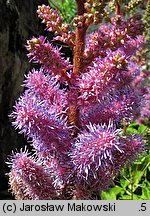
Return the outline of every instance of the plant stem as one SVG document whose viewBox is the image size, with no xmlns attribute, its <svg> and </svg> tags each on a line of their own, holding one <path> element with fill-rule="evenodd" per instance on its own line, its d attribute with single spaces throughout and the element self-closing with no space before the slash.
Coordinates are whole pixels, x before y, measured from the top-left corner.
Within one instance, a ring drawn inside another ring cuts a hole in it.
<svg viewBox="0 0 150 216">
<path fill-rule="evenodd" d="M 61 14 L 62 12 L 62 10 L 51 0 L 49 0 L 49 3 L 52 4 L 55 9 L 58 9 L 56 10 L 60 12 Z"/>
<path fill-rule="evenodd" d="M 83 27 L 77 27 L 76 30 L 76 44 L 74 50 L 74 56 L 73 62 L 74 64 L 73 71 L 76 75 L 80 75 L 78 74 L 82 73 L 83 61 L 83 56 L 85 45 L 85 39 L 87 27 L 83 22 L 82 25 L 83 23 Z M 77 12 L 79 16 L 82 16 L 83 15 L 85 11 L 84 7 L 84 3 L 85 1 L 80 0 L 76 0 L 77 4 Z"/>
<path fill-rule="evenodd" d="M 73 67 L 73 72 L 75 76 L 76 77 L 77 77 L 82 73 L 83 65 L 83 56 L 85 45 L 85 41 L 86 31 L 88 27 L 84 24 L 86 23 L 82 23 L 83 26 L 81 27 L 76 26 L 76 39 L 75 37 L 76 42 L 74 50 Z M 73 102 L 74 103 L 70 105 L 68 116 L 69 118 L 69 123 L 74 124 L 72 125 L 76 126 L 74 132 L 74 136 L 77 136 L 77 132 L 79 127 L 79 111 L 77 108 L 77 98 L 74 98 Z M 80 16 L 82 16 L 84 13 L 85 12 L 84 5 L 85 0 L 76 0 L 77 6 L 77 14 Z M 77 92 L 78 90 L 75 86 L 75 82 L 74 84 L 74 89 L 75 87 Z M 73 94 L 77 96 L 78 98 L 78 94 Z"/>
<path fill-rule="evenodd" d="M 133 179 L 132 170 L 130 166 L 129 168 L 130 179 L 131 191 L 131 200 L 135 199 L 134 198 L 134 187 L 133 189 L 134 185 Z"/>
<path fill-rule="evenodd" d="M 85 36 L 86 30 L 85 28 L 81 28 L 81 29 L 77 27 L 76 32 L 76 45 L 74 51 L 74 56 L 73 62 L 74 64 L 73 71 L 76 75 L 80 75 L 78 74 L 82 73 L 83 65 L 83 57 L 85 42 Z"/>
<path fill-rule="evenodd" d="M 116 15 L 119 15 L 121 12 L 121 0 L 116 0 Z"/>
<path fill-rule="evenodd" d="M 122 135 L 125 136 L 126 136 L 127 132 L 127 129 L 129 125 L 129 123 L 124 120 L 123 121 L 123 131 Z"/>
</svg>

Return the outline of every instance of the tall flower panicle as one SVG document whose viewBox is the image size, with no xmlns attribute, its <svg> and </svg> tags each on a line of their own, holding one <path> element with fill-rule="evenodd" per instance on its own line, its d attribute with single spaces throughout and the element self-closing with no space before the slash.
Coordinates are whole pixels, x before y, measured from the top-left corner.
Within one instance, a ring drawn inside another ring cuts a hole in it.
<svg viewBox="0 0 150 216">
<path fill-rule="evenodd" d="M 89 35 L 85 34 L 90 24 L 98 24 L 106 14 L 105 7 L 108 1 L 101 1 L 97 0 L 91 1 L 86 0 L 82 1 L 76 1 L 77 5 L 77 15 L 74 20 L 75 31 L 69 31 L 69 24 L 63 24 L 62 19 L 55 10 L 45 5 L 39 6 L 37 12 L 39 17 L 46 26 L 46 30 L 54 32 L 53 40 L 59 40 L 69 45 L 73 53 L 73 65 L 71 65 L 70 60 L 62 56 L 61 49 L 55 47 L 43 36 L 29 40 L 26 47 L 30 61 L 40 65 L 40 69 L 33 69 L 25 76 L 25 80 L 23 84 L 25 91 L 16 103 L 10 116 L 12 119 L 12 124 L 20 133 L 25 135 L 30 142 L 34 153 L 34 157 L 29 155 L 26 150 L 12 155 L 10 165 L 9 182 L 12 192 L 17 199 L 87 199 L 100 198 L 102 190 L 107 189 L 115 176 L 121 171 L 125 164 L 130 164 L 142 152 L 143 144 L 141 135 L 135 134 L 128 135 L 123 128 L 125 121 L 130 122 L 140 116 L 149 118 L 149 91 L 145 82 L 146 74 L 141 72 L 142 59 L 143 45 L 145 41 L 142 35 L 143 27 L 141 20 L 137 17 L 126 19 L 119 13 L 121 8 L 118 0 L 116 8 L 116 16 L 110 20 L 109 25 L 100 25 L 98 30 Z M 144 109 L 140 109 L 142 104 L 144 104 Z"/>
</svg>

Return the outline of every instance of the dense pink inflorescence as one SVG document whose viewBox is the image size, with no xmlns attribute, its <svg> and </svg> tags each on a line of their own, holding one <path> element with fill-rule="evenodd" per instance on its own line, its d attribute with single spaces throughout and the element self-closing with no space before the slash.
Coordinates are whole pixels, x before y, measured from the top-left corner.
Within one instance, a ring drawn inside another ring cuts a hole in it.
<svg viewBox="0 0 150 216">
<path fill-rule="evenodd" d="M 95 32 L 87 36 L 87 42 L 84 53 L 85 60 L 85 68 L 91 64 L 96 58 L 100 56 L 102 57 L 106 57 L 107 55 L 108 50 L 116 51 L 118 49 L 122 50 L 127 55 L 131 58 L 132 55 L 136 56 L 136 53 L 137 49 L 140 49 L 145 41 L 143 35 L 141 35 L 143 28 L 142 21 L 137 19 L 136 17 L 131 18 L 126 21 L 124 20 L 123 16 L 119 15 L 118 15 L 114 18 L 113 18 L 111 22 L 112 24 L 111 26 L 107 25 L 101 25 L 99 28 L 98 32 Z"/>
<path fill-rule="evenodd" d="M 49 31 L 53 31 L 54 32 L 56 36 L 53 38 L 56 40 L 62 41 L 62 42 L 67 44 L 72 48 L 74 48 L 75 36 L 75 32 L 73 31 L 69 31 L 70 27 L 70 25 L 68 24 L 63 24 L 62 17 L 58 15 L 56 10 L 53 9 L 49 6 L 41 5 L 43 6 L 39 6 L 37 11 L 39 18 L 43 19 L 42 20 L 42 23 L 46 24 L 47 28 L 45 28 Z"/>
<path fill-rule="evenodd" d="M 56 148 L 60 146 L 60 148 L 58 149 L 64 148 L 69 145 L 70 141 L 70 138 L 69 129 L 66 123 L 66 121 L 67 120 L 58 118 L 53 108 L 47 107 L 47 104 L 43 101 L 39 101 L 37 97 L 35 95 L 31 97 L 27 90 L 24 95 L 20 97 L 20 98 L 17 104 L 16 104 L 14 112 L 11 115 L 12 118 L 15 118 L 13 125 L 15 128 L 20 130 L 20 133 L 24 133 L 28 138 L 32 138 L 33 140 L 33 144 L 35 148 L 40 150 L 40 151 L 45 149 L 43 148 L 49 149 L 52 145 Z"/>
<path fill-rule="evenodd" d="M 27 151 L 23 152 L 18 153 L 14 154 L 11 159 L 12 163 L 10 166 L 11 168 L 11 172 L 9 173 L 10 179 L 10 184 L 13 191 L 17 199 L 31 199 L 36 200 L 43 199 L 47 200 L 51 199 L 55 199 L 57 195 L 57 193 L 53 185 L 53 180 L 49 175 L 44 167 L 37 161 L 32 157 L 28 155 Z"/>
<path fill-rule="evenodd" d="M 125 20 L 123 16 L 117 15 L 111 21 L 110 25 L 101 25 L 98 31 L 87 36 L 83 58 L 83 70 L 79 74 L 75 74 L 69 61 L 62 56 L 60 49 L 56 48 L 43 36 L 29 40 L 26 47 L 29 53 L 29 60 L 42 66 L 38 71 L 34 69 L 27 74 L 24 82 L 25 92 L 18 100 L 11 115 L 10 115 L 13 120 L 13 126 L 26 136 L 32 144 L 37 159 L 30 157 L 26 151 L 18 153 L 11 158 L 12 163 L 9 175 L 9 181 L 11 188 L 17 199 L 63 199 L 67 193 L 69 197 L 77 199 L 92 199 L 97 193 L 99 197 L 102 191 L 108 188 L 114 176 L 118 174 L 125 164 L 132 162 L 142 151 L 143 145 L 142 139 L 140 135 L 127 135 L 122 132 L 123 121 L 129 122 L 133 120 L 142 113 L 142 117 L 149 117 L 149 91 L 147 87 L 143 87 L 145 75 L 141 71 L 141 65 L 138 53 L 144 43 L 144 37 L 142 36 L 143 26 L 141 21 L 135 17 Z M 75 32 L 68 32 L 70 25 L 63 25 L 62 18 L 58 15 L 56 11 L 47 6 L 42 5 L 38 9 L 38 15 L 47 26 L 47 30 L 56 32 L 54 38 L 69 44 L 73 50 L 75 46 Z M 78 113 L 79 125 L 73 125 L 69 120 L 68 111 L 74 104 Z M 74 127 L 78 131 L 75 138 L 73 131 Z M 141 110 L 142 103 L 145 107 Z"/>
<path fill-rule="evenodd" d="M 47 30 L 50 31 L 55 32 L 61 34 L 59 33 L 64 33 L 68 31 L 70 27 L 70 25 L 68 24 L 63 24 L 62 19 L 62 17 L 57 14 L 57 11 L 51 8 L 49 7 L 51 6 L 41 5 L 43 6 L 39 6 L 37 12 L 39 17 L 43 20 L 42 22 L 47 25 Z"/>
<path fill-rule="evenodd" d="M 105 97 L 111 94 L 115 95 L 118 90 L 121 91 L 128 86 L 130 86 L 133 79 L 140 73 L 138 65 L 130 60 L 128 55 L 126 55 L 124 51 L 123 51 L 119 49 L 117 51 L 113 51 L 109 50 L 106 57 L 102 58 L 100 57 L 95 60 L 90 67 L 88 67 L 86 72 L 82 74 L 80 78 L 78 83 L 80 90 L 81 95 L 80 98 L 82 104 L 82 99 L 84 103 L 90 103 L 94 101 L 99 101 L 103 99 Z"/>
<path fill-rule="evenodd" d="M 105 123 L 108 124 L 110 119 L 114 121 L 116 125 L 118 125 L 119 126 L 122 121 L 122 119 L 126 120 L 128 122 L 134 120 L 135 116 L 139 115 L 140 111 L 140 104 L 141 98 L 136 90 L 127 88 L 127 89 L 117 92 L 115 92 L 115 95 L 111 95 L 110 97 L 104 97 L 106 98 L 100 100 L 99 103 L 94 102 L 88 104 L 83 107 L 85 108 L 81 110 L 80 114 L 81 124 L 84 125 L 89 124 L 90 121 L 93 124 Z"/>
<path fill-rule="evenodd" d="M 110 121 L 107 127 L 105 124 L 101 125 L 93 125 L 91 124 L 87 126 L 87 130 L 82 132 L 78 137 L 73 147 L 73 151 L 71 156 L 74 164 L 74 168 L 76 173 L 77 179 L 77 183 L 78 185 L 80 180 L 83 185 L 85 184 L 85 187 L 89 186 L 91 191 L 100 191 L 106 189 L 113 176 L 117 174 L 120 169 L 129 161 L 132 161 L 132 157 L 138 155 L 142 150 L 143 145 L 142 140 L 140 136 L 135 136 L 133 135 L 128 137 L 124 136 L 125 137 L 120 137 L 120 129 L 115 129 L 114 124 Z"/>
<path fill-rule="evenodd" d="M 51 108 L 56 113 L 54 114 L 59 114 L 63 113 L 67 106 L 67 104 L 66 93 L 62 90 L 60 90 L 60 86 L 55 79 L 50 76 L 49 74 L 45 74 L 43 69 L 37 70 L 34 69 L 26 76 L 26 80 L 24 81 L 24 85 L 28 90 L 28 94 L 32 95 L 36 95 L 37 99 L 46 103 L 47 109 L 48 107 Z"/>
<path fill-rule="evenodd" d="M 68 59 L 65 59 L 61 56 L 60 49 L 57 48 L 52 46 L 53 45 L 42 36 L 41 36 L 38 38 L 33 37 L 31 40 L 28 40 L 28 44 L 26 47 L 29 52 L 28 57 L 31 59 L 29 60 L 35 62 L 33 63 L 37 63 L 41 64 L 46 71 L 54 76 L 58 79 L 62 81 L 66 81 L 67 74 L 67 70 L 71 69 L 71 67 L 70 63 Z"/>
</svg>

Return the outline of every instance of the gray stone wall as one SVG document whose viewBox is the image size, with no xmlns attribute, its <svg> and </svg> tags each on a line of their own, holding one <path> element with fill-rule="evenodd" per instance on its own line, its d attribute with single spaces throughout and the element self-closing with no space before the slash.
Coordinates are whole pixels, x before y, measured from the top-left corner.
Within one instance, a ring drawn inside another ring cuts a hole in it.
<svg viewBox="0 0 150 216">
<path fill-rule="evenodd" d="M 0 0 L 0 199 L 5 199 L 10 198 L 7 192 L 7 177 L 4 173 L 8 172 L 8 168 L 5 163 L 7 160 L 8 156 L 12 151 L 12 149 L 21 148 L 26 144 L 26 140 L 23 136 L 18 134 L 11 125 L 11 122 L 8 116 L 11 112 L 15 101 L 23 91 L 23 87 L 21 87 L 24 78 L 24 74 L 28 72 L 30 68 L 30 65 L 26 56 L 26 50 L 24 46 L 26 44 L 26 40 L 31 38 L 34 34 L 35 37 L 41 33 L 43 34 L 44 27 L 41 23 L 36 14 L 37 6 L 39 4 L 47 3 L 48 2 L 45 0 Z"/>
</svg>

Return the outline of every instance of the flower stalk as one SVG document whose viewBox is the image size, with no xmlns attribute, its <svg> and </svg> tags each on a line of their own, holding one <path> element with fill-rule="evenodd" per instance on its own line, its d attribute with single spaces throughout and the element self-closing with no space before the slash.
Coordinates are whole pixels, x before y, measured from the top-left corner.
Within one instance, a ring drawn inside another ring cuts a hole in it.
<svg viewBox="0 0 150 216">
<path fill-rule="evenodd" d="M 77 25 L 75 33 L 75 39 L 76 43 L 73 52 L 73 73 L 77 78 L 83 71 L 83 55 L 85 47 L 85 43 L 86 31 L 88 27 L 89 26 L 85 25 L 85 20 L 80 27 L 78 23 Z M 74 98 L 73 104 L 70 105 L 68 113 L 68 117 L 69 123 L 73 124 L 75 127 L 73 134 L 73 136 L 77 136 L 77 132 L 79 127 L 79 111 L 77 107 L 77 98 Z M 83 16 L 83 15 L 85 11 L 84 5 L 85 1 L 80 0 L 76 0 L 77 6 L 77 12 L 78 16 Z M 78 90 L 75 86 L 76 90 L 74 91 L 78 91 Z M 76 95 L 78 98 L 78 93 Z M 76 86 L 75 82 L 74 85 Z"/>
<path fill-rule="evenodd" d="M 116 0 L 116 15 L 119 15 L 121 12 L 121 0 Z"/>
</svg>

